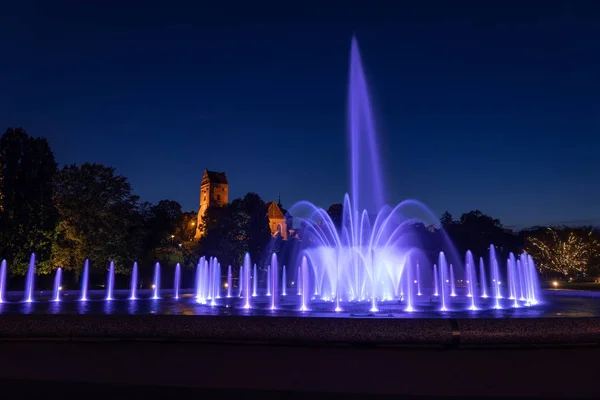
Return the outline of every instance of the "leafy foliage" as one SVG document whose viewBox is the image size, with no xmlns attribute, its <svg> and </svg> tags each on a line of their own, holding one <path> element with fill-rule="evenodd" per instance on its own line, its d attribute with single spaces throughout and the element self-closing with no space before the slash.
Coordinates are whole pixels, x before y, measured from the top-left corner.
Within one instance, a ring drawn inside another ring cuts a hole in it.
<svg viewBox="0 0 600 400">
<path fill-rule="evenodd" d="M 31 253 L 35 252 L 38 260 L 37 271 L 41 273 L 50 273 L 52 264 L 50 260 L 57 218 L 57 213 L 52 202 L 52 181 L 58 167 L 46 138 L 31 138 L 22 128 L 14 129 L 9 128 L 0 140 L 0 152 L 2 172 L 0 223 L 0 252 L 2 257 L 11 261 L 9 265 L 12 273 L 21 275 L 26 272 Z"/>
<path fill-rule="evenodd" d="M 55 245 L 53 247 L 53 262 L 56 267 L 60 266 L 67 270 L 79 270 L 87 258 L 95 268 L 107 268 L 109 261 L 114 261 L 116 272 L 125 272 L 131 268 L 131 263 L 139 254 L 143 221 L 138 204 L 138 197 L 132 194 L 131 187 L 126 178 L 116 174 L 114 168 L 101 165 L 87 163 L 80 166 L 74 165 L 66 166 L 56 175 L 54 198 L 60 217 Z"/>
<path fill-rule="evenodd" d="M 336 204 L 332 204 L 328 209 L 327 212 L 333 223 L 335 227 L 339 230 L 340 230 L 343 222 L 343 205 L 339 203 L 334 203 Z"/>
<path fill-rule="evenodd" d="M 223 264 L 242 265 L 244 253 L 249 252 L 257 264 L 262 265 L 268 256 L 267 249 L 271 236 L 267 214 L 267 208 L 265 203 L 256 193 L 248 193 L 243 198 L 237 199 L 225 207 L 209 207 L 203 220 L 205 234 L 201 239 L 201 247 L 204 254 L 218 257 Z"/>
<path fill-rule="evenodd" d="M 459 254 L 464 254 L 467 250 L 471 250 L 475 255 L 484 256 L 487 254 L 490 244 L 494 244 L 499 251 L 507 253 L 511 251 L 516 252 L 519 250 L 518 239 L 515 235 L 505 231 L 500 221 L 485 214 L 478 210 L 474 210 L 467 213 L 462 214 L 458 221 L 454 221 L 450 213 L 446 212 L 442 215 L 441 222 L 442 226 L 449 235 L 455 244 Z"/>
</svg>

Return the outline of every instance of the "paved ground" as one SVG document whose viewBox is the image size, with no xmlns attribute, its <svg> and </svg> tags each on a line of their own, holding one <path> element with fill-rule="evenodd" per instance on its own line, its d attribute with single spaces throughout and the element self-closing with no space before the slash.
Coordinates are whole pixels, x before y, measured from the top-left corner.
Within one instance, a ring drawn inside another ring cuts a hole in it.
<svg viewBox="0 0 600 400">
<path fill-rule="evenodd" d="M 463 350 L 376 348 L 297 347 L 184 343 L 129 342 L 4 342 L 0 343 L 0 391 L 17 393 L 22 398 L 38 398 L 56 393 L 61 398 L 116 398 L 139 399 L 170 398 L 177 396 L 205 395 L 241 399 L 247 395 L 260 399 L 285 398 L 337 399 L 342 398 L 393 398 L 371 394 L 392 395 L 396 398 L 419 399 L 456 397 L 549 398 L 600 397 L 600 390 L 597 385 L 597 361 L 600 357 L 600 347 L 592 348 Z"/>
</svg>

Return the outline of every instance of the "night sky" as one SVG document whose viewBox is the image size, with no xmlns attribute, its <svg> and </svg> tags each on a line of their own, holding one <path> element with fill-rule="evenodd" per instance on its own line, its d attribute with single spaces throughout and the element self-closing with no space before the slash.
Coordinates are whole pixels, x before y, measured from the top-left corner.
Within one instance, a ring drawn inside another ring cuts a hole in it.
<svg viewBox="0 0 600 400">
<path fill-rule="evenodd" d="M 324 207 L 341 200 L 347 188 L 346 106 L 349 50 L 352 33 L 359 41 L 375 107 L 390 203 L 413 197 L 427 203 L 438 216 L 447 209 L 456 216 L 476 208 L 499 219 L 509 227 L 565 223 L 600 223 L 600 158 L 598 154 L 600 117 L 600 2 L 567 1 L 381 2 L 360 2 L 335 2 L 345 7 L 312 8 L 306 3 L 279 2 L 260 8 L 257 2 L 230 2 L 218 9 L 219 2 L 135 1 L 17 1 L 0 6 L 0 128 L 23 126 L 32 136 L 47 136 L 60 164 L 94 162 L 110 165 L 129 178 L 135 192 L 144 200 L 174 199 L 188 210 L 197 210 L 202 170 L 226 171 L 230 185 L 230 200 L 252 190 L 270 202 L 280 194 L 285 207 L 304 198 Z"/>
</svg>

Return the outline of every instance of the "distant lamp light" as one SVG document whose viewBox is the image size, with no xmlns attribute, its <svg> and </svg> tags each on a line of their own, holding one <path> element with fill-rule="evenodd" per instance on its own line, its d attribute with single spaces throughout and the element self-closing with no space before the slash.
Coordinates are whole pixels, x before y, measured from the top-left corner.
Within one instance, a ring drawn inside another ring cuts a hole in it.
<svg viewBox="0 0 600 400">
<path fill-rule="evenodd" d="M 154 289 L 155 288 L 155 284 L 152 284 L 151 288 Z"/>
<path fill-rule="evenodd" d="M 557 281 L 553 281 L 552 284 L 554 287 L 558 287 L 558 282 Z"/>
<path fill-rule="evenodd" d="M 59 291 L 63 290 L 63 287 L 61 286 L 60 285 L 58 289 Z"/>
<path fill-rule="evenodd" d="M 227 282 L 224 283 L 224 288 L 228 288 L 229 286 Z"/>
</svg>

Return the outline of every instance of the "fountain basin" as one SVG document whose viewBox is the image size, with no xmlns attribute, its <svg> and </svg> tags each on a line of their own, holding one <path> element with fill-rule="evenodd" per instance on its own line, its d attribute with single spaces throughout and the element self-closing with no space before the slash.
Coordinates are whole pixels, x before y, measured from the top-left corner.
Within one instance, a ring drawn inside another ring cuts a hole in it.
<svg viewBox="0 0 600 400">
<path fill-rule="evenodd" d="M 133 340 L 187 340 L 230 342 L 250 342 L 276 344 L 290 344 L 299 343 L 353 345 L 461 347 L 470 346 L 574 344 L 598 344 L 600 340 L 600 318 L 568 318 L 516 319 L 401 319 L 331 318 L 215 316 L 144 315 L 10 315 L 0 319 L 0 338 L 18 340 Z"/>
</svg>

